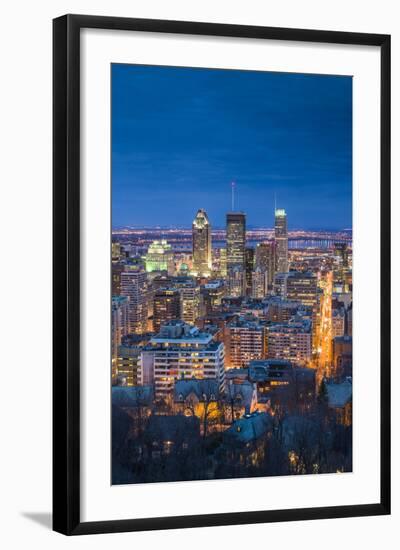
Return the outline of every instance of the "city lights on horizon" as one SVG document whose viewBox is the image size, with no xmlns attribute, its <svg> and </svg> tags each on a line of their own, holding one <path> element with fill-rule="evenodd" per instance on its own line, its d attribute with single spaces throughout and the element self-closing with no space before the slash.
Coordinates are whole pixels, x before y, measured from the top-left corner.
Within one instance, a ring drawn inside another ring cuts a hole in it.
<svg viewBox="0 0 400 550">
<path fill-rule="evenodd" d="M 149 467 L 157 472 L 159 457 L 181 457 L 190 452 L 194 440 L 200 441 L 205 453 L 209 442 L 219 435 L 218 451 L 231 468 L 249 460 L 260 476 L 351 471 L 351 439 L 332 455 L 332 465 L 314 461 L 309 471 L 293 439 L 292 448 L 286 449 L 283 469 L 271 469 L 266 473 L 263 465 L 272 435 L 270 423 L 284 421 L 295 417 L 312 424 L 318 416 L 335 431 L 346 430 L 351 434 L 352 416 L 352 251 L 351 232 L 288 231 L 288 214 L 284 208 L 274 208 L 274 228 L 248 228 L 246 214 L 236 210 L 232 193 L 232 210 L 226 213 L 226 228 L 214 228 L 206 210 L 202 208 L 194 211 L 191 228 L 131 228 L 113 232 L 112 255 L 112 362 L 113 405 L 123 389 L 141 394 L 139 428 L 132 427 L 142 471 Z M 141 431 L 149 435 L 161 418 L 191 438 L 182 444 L 169 431 L 153 440 L 156 450 L 149 453 L 141 442 Z M 161 479 L 171 481 L 197 478 L 199 470 L 182 476 L 177 468 Z M 143 482 L 142 474 L 131 473 L 126 483 Z M 119 459 L 113 458 L 113 481 L 120 483 L 117 465 Z M 214 466 L 212 478 L 225 478 L 228 474 Z M 248 441 L 244 451 L 240 442 L 248 430 Z M 193 425 L 180 425 L 183 419 L 199 422 Z M 329 443 L 323 443 L 323 453 L 330 453 Z M 200 478 L 211 476 L 208 470 L 200 474 Z"/>
</svg>

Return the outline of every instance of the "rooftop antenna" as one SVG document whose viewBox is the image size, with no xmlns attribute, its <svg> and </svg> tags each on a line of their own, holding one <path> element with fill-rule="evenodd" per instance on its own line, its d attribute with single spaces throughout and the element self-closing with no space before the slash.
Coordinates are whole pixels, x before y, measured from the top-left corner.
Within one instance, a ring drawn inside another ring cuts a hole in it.
<svg viewBox="0 0 400 550">
<path fill-rule="evenodd" d="M 233 180 L 231 183 L 231 196 L 232 212 L 234 211 L 235 193 L 235 183 Z"/>
<path fill-rule="evenodd" d="M 275 213 L 277 208 L 276 193 L 275 191 L 274 193 L 274 210 L 275 208 L 274 213 Z"/>
</svg>

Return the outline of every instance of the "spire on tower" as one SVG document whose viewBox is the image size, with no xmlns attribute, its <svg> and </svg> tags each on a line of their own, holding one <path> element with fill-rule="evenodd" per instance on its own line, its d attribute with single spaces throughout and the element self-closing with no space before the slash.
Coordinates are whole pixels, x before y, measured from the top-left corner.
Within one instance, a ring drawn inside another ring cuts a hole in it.
<svg viewBox="0 0 400 550">
<path fill-rule="evenodd" d="M 235 193 L 235 183 L 233 180 L 231 183 L 231 195 L 232 211 L 234 211 Z"/>
</svg>

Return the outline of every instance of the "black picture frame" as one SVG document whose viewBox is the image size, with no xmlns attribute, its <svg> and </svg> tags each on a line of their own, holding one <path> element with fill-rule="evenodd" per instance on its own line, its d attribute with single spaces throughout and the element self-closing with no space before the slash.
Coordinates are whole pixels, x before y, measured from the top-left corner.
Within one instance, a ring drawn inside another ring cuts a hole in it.
<svg viewBox="0 0 400 550">
<path fill-rule="evenodd" d="M 380 515 L 390 514 L 390 36 L 386 35 L 207 23 L 79 15 L 66 15 L 53 20 L 53 201 L 53 274 L 54 278 L 53 297 L 54 310 L 53 323 L 53 530 L 67 535 L 71 535 L 258 523 Z M 229 513 L 91 522 L 82 523 L 80 519 L 80 31 L 85 28 L 108 29 L 212 36 L 300 41 L 381 47 L 381 133 L 380 138 L 381 176 L 381 270 L 381 354 L 380 389 L 381 411 L 380 473 L 381 493 L 379 502 L 369 504 L 233 513 Z"/>
</svg>

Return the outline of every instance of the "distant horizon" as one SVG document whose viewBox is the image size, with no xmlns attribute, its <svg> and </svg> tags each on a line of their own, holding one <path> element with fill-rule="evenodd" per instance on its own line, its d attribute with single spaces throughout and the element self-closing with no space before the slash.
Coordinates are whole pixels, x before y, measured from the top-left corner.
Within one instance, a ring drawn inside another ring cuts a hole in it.
<svg viewBox="0 0 400 550">
<path fill-rule="evenodd" d="M 126 224 L 112 226 L 112 230 L 127 229 L 161 229 L 159 230 L 168 229 L 191 230 L 192 228 L 191 224 L 187 225 L 163 225 L 159 224 L 153 225 L 131 224 Z M 352 232 L 353 228 L 332 228 L 316 227 L 312 228 L 300 227 L 288 227 L 288 232 L 298 231 L 321 232 Z M 246 223 L 246 230 L 260 230 L 273 231 L 275 226 L 250 225 Z M 211 224 L 212 230 L 222 230 L 226 229 L 226 226 L 215 226 Z"/>
</svg>

